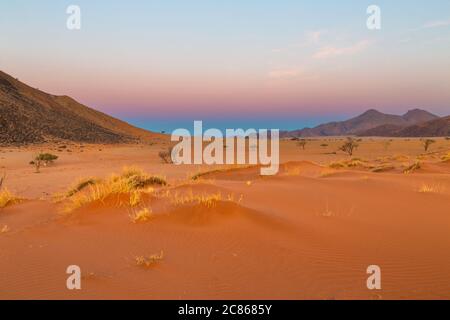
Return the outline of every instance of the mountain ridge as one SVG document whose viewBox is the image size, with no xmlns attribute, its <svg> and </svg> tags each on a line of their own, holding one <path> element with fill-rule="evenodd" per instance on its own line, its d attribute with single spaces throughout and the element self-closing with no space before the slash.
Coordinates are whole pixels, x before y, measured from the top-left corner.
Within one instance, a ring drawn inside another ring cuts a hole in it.
<svg viewBox="0 0 450 320">
<path fill-rule="evenodd" d="M 58 140 L 91 143 L 134 143 L 148 141 L 161 136 L 155 133 L 135 127 L 123 121 L 88 107 L 67 96 L 57 96 L 35 89 L 0 70 L 0 145 L 23 145 L 49 142 Z"/>
<path fill-rule="evenodd" d="M 303 137 L 326 136 L 359 135 L 359 133 L 385 126 L 390 127 L 403 128 L 425 122 L 439 119 L 439 117 L 425 110 L 419 109 L 412 109 L 402 115 L 395 115 L 383 113 L 375 109 L 369 109 L 363 113 L 350 119 L 343 121 L 325 123 L 312 128 L 306 128 L 298 130 L 282 132 L 281 137 Z"/>
</svg>

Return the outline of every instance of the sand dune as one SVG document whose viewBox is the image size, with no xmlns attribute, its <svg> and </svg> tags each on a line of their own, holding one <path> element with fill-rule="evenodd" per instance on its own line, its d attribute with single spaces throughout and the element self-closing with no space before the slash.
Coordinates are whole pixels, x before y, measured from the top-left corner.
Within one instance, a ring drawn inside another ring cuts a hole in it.
<svg viewBox="0 0 450 320">
<path fill-rule="evenodd" d="M 365 166 L 330 168 L 331 163 L 352 160 L 342 155 L 323 155 L 321 142 L 312 142 L 304 153 L 293 143 L 284 143 L 282 147 L 283 163 L 278 176 L 261 178 L 254 167 L 242 168 L 178 167 L 160 164 L 157 159 L 158 147 L 108 147 L 103 147 L 102 158 L 112 164 L 108 167 L 98 166 L 96 149 L 89 147 L 62 157 L 60 161 L 36 174 L 27 165 L 11 159 L 27 159 L 28 150 L 16 150 L 2 154 L 8 170 L 6 185 L 13 193 L 24 191 L 25 202 L 0 209 L 0 229 L 7 224 L 9 231 L 0 234 L 0 298 L 129 299 L 241 299 L 450 299 L 449 215 L 450 185 L 448 162 L 442 160 L 450 149 L 447 139 L 438 142 L 435 153 L 423 154 L 419 148 L 401 156 L 404 141 L 393 142 L 390 151 L 375 151 L 383 145 L 378 141 L 370 142 L 356 156 L 364 160 Z M 138 164 L 148 173 L 166 175 L 168 186 L 154 186 L 140 190 L 140 201 L 134 206 L 129 205 L 131 193 L 116 194 L 99 201 L 95 201 L 70 212 L 63 211 L 69 199 L 58 202 L 52 201 L 52 195 L 66 191 L 71 182 L 84 175 L 105 178 L 127 165 Z M 83 275 L 81 291 L 68 291 L 65 286 L 67 265 L 80 265 Z M 382 268 L 382 291 L 369 291 L 366 286 L 366 267 L 374 263 Z M 133 221 L 132 215 L 145 208 L 151 209 L 149 221 Z M 397 169 L 387 172 L 373 172 L 368 166 L 378 166 L 381 162 L 393 165 Z M 147 266 L 140 265 L 137 259 L 149 259 L 153 254 L 162 258 Z M 420 168 L 407 174 L 401 169 L 421 160 Z M 196 180 L 189 179 L 196 173 L 212 171 Z M 23 181 L 29 181 L 27 187 L 23 188 Z"/>
</svg>

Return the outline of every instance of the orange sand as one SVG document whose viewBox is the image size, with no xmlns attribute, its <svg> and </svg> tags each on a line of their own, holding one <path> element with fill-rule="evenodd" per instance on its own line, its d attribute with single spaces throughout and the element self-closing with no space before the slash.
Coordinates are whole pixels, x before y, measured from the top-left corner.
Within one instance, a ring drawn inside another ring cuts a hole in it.
<svg viewBox="0 0 450 320">
<path fill-rule="evenodd" d="M 161 144 L 150 146 L 67 146 L 72 152 L 58 152 L 47 146 L 31 148 L 2 148 L 0 154 L 0 172 L 6 171 L 6 188 L 27 200 L 19 204 L 0 209 L 0 229 L 8 225 L 8 231 L 0 234 L 0 299 L 241 299 L 450 299 L 450 162 L 443 162 L 440 158 L 450 150 L 450 141 L 441 138 L 424 157 L 420 141 L 413 139 L 395 139 L 386 149 L 383 140 L 364 139 L 353 157 L 363 160 L 364 164 L 349 168 L 333 169 L 327 164 L 352 159 L 342 153 L 332 154 L 343 141 L 330 138 L 309 142 L 304 151 L 292 141 L 281 142 L 281 166 L 279 176 L 260 177 L 254 168 L 233 169 L 204 175 L 200 180 L 193 182 L 188 178 L 199 172 L 223 167 L 165 165 L 158 159 L 158 152 L 167 147 Z M 148 196 L 143 202 L 154 211 L 149 222 L 133 223 L 129 217 L 131 209 L 125 206 L 119 207 L 114 199 L 92 204 L 65 215 L 61 213 L 64 204 L 52 202 L 52 195 L 65 190 L 78 178 L 87 176 L 106 177 L 128 165 L 139 166 L 149 173 L 166 176 L 170 186 L 154 188 L 158 194 L 170 193 L 164 197 Z M 33 153 L 40 150 L 50 151 L 61 156 L 53 166 L 44 168 L 37 175 L 28 163 Z M 186 203 L 175 205 L 169 201 L 176 196 L 222 194 L 222 199 L 211 206 Z M 83 274 L 81 291 L 66 290 L 66 267 L 74 264 L 80 266 Z M 366 270 L 369 265 L 380 265 L 382 272 L 382 291 L 369 291 L 366 286 Z M 136 265 L 135 257 L 157 254 L 164 252 L 164 258 L 149 268 Z M 418 155 L 422 164 L 421 168 L 409 174 L 402 171 L 416 160 Z M 394 168 L 376 174 L 371 169 L 389 164 Z"/>
</svg>

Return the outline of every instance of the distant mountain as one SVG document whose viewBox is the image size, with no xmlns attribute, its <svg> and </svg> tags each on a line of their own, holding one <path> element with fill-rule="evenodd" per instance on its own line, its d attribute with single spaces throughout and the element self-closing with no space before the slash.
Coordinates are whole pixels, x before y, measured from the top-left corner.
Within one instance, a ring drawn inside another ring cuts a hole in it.
<svg viewBox="0 0 450 320">
<path fill-rule="evenodd" d="M 47 142 L 59 140 L 65 140 L 92 143 L 123 143 L 143 141 L 155 138 L 157 134 L 131 126 L 127 123 L 85 106 L 67 96 L 55 96 L 30 87 L 5 73 L 0 71 L 0 145 L 16 145 Z"/>
<path fill-rule="evenodd" d="M 356 117 L 345 121 L 328 123 L 320 125 L 314 128 L 309 128 L 281 133 L 282 137 L 303 137 L 326 136 L 356 135 L 361 132 L 365 132 L 371 129 L 383 126 L 389 127 L 402 128 L 423 122 L 438 119 L 439 117 L 423 110 L 418 109 L 410 110 L 404 116 L 385 114 L 373 109 L 371 109 Z"/>
<path fill-rule="evenodd" d="M 380 126 L 360 133 L 359 136 L 369 136 L 392 137 L 435 137 L 450 136 L 450 116 L 446 117 L 440 118 L 405 127 L 395 126 Z"/>
</svg>

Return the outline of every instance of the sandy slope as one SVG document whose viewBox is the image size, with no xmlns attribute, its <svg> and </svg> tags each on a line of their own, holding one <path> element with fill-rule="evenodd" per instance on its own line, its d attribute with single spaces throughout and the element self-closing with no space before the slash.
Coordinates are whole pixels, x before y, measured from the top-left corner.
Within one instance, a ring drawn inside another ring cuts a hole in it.
<svg viewBox="0 0 450 320">
<path fill-rule="evenodd" d="M 72 152 L 61 153 L 61 159 L 52 168 L 45 168 L 37 175 L 25 164 L 35 150 L 1 150 L 0 164 L 7 173 L 7 187 L 30 200 L 0 210 L 0 228 L 7 224 L 9 231 L 0 235 L 0 298 L 90 298 L 213 299 L 217 298 L 282 299 L 347 299 L 450 298 L 450 238 L 449 233 L 450 163 L 441 161 L 439 157 L 450 149 L 450 142 L 443 139 L 434 145 L 429 155 L 421 157 L 423 166 L 412 174 L 403 174 L 401 169 L 414 161 L 421 152 L 419 140 L 394 140 L 385 151 L 382 140 L 364 140 L 355 156 L 366 160 L 375 166 L 388 161 L 396 168 L 390 172 L 376 173 L 364 167 L 333 169 L 324 164 L 349 158 L 342 154 L 330 154 L 340 142 L 330 138 L 329 141 L 311 141 L 304 152 L 293 142 L 282 142 L 282 159 L 284 163 L 278 176 L 261 178 L 254 169 L 235 169 L 204 176 L 200 181 L 190 182 L 185 179 L 199 171 L 212 169 L 205 167 L 177 167 L 160 164 L 156 155 L 163 145 L 117 147 L 99 146 L 72 147 Z M 149 172 L 167 175 L 170 186 L 155 190 L 162 194 L 193 195 L 222 194 L 224 198 L 211 207 L 195 204 L 172 205 L 170 196 L 160 197 L 151 195 L 145 198 L 144 205 L 153 208 L 153 217 L 149 222 L 136 224 L 130 221 L 130 207 L 117 207 L 115 198 L 81 208 L 68 215 L 61 215 L 62 203 L 52 203 L 49 196 L 64 189 L 79 176 L 107 176 L 114 171 L 118 172 L 124 165 L 138 165 Z M 83 270 L 83 288 L 80 292 L 67 291 L 65 269 L 72 264 L 78 264 Z M 366 286 L 366 268 L 373 264 L 381 266 L 383 291 L 369 291 Z M 135 257 L 158 254 L 162 251 L 165 257 L 150 268 L 136 266 Z M 419 192 L 423 186 L 432 187 L 433 192 Z M 395 154 L 397 160 L 387 160 Z M 226 200 L 233 194 L 233 201 Z"/>
</svg>

